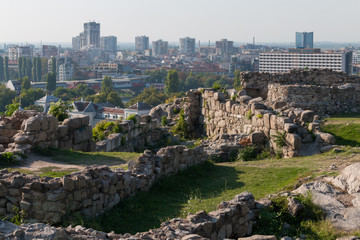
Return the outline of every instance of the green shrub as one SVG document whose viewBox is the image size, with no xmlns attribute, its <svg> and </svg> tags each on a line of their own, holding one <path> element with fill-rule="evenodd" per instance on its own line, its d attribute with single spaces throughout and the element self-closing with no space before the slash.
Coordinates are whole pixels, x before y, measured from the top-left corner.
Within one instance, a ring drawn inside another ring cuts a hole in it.
<svg viewBox="0 0 360 240">
<path fill-rule="evenodd" d="M 276 146 L 282 147 L 286 146 L 285 132 L 283 133 L 281 133 L 277 131 L 276 134 L 277 135 L 272 135 L 270 136 L 274 138 L 274 142 L 278 145 Z"/>
<path fill-rule="evenodd" d="M 256 159 L 259 152 L 256 147 L 257 146 L 246 146 L 246 147 L 239 149 L 236 157 L 236 161 L 249 161 L 254 160 Z"/>
<path fill-rule="evenodd" d="M 252 116 L 252 113 L 250 109 L 246 114 L 246 118 L 249 120 L 251 120 Z"/>
<path fill-rule="evenodd" d="M 316 139 L 316 134 L 311 130 L 309 130 L 309 134 L 310 134 L 313 141 L 317 140 Z"/>
<path fill-rule="evenodd" d="M 257 118 L 261 119 L 262 117 L 263 119 L 263 114 L 257 114 Z"/>
<path fill-rule="evenodd" d="M 4 153 L 3 152 L 0 156 L 0 162 L 3 163 L 10 164 L 16 162 L 16 155 L 15 157 L 14 153 L 8 152 Z"/>
<path fill-rule="evenodd" d="M 50 114 L 57 118 L 60 122 L 66 119 L 67 118 L 69 118 L 69 114 L 68 111 L 72 109 L 72 107 L 69 102 L 64 101 L 66 102 L 59 100 L 59 101 L 55 103 L 51 103 L 51 105 L 49 109 L 49 114 Z"/>
<path fill-rule="evenodd" d="M 175 113 L 173 114 L 177 114 L 180 113 L 181 109 L 179 108 L 174 108 L 173 112 Z"/>
<path fill-rule="evenodd" d="M 286 235 L 289 236 L 295 236 L 299 237 L 300 234 L 305 234 L 307 237 L 307 239 L 330 239 L 328 238 L 319 238 L 318 232 L 311 229 L 311 225 L 313 225 L 313 223 L 322 221 L 324 217 L 324 214 L 322 210 L 312 202 L 312 197 L 310 192 L 305 196 L 300 195 L 296 197 L 299 202 L 303 204 L 305 208 L 295 217 L 290 214 L 288 210 L 288 204 L 287 197 L 283 197 L 279 196 L 272 199 L 272 206 L 269 208 L 265 208 L 260 211 L 259 216 L 257 220 L 257 224 L 254 225 L 254 233 L 257 234 L 267 235 L 268 234 L 273 234 L 280 238 Z M 291 226 L 285 230 L 283 229 L 283 225 L 285 222 Z"/>
<path fill-rule="evenodd" d="M 137 122 L 135 114 L 132 114 L 126 118 L 126 120 L 130 120 L 134 122 L 134 124 L 136 124 L 136 120 Z"/>
<path fill-rule="evenodd" d="M 185 139 L 189 139 L 190 137 L 190 135 L 188 131 L 188 124 L 186 122 L 184 114 L 184 110 L 182 109 L 179 114 L 179 119 L 177 123 L 172 127 L 172 130 L 173 134 L 176 134 L 180 136 L 180 138 Z"/>
<path fill-rule="evenodd" d="M 166 126 L 167 124 L 167 117 L 166 116 L 162 116 L 161 120 L 161 124 L 162 126 Z"/>
<path fill-rule="evenodd" d="M 123 146 L 127 143 L 126 142 L 125 136 L 122 136 L 121 139 L 121 146 Z"/>
</svg>

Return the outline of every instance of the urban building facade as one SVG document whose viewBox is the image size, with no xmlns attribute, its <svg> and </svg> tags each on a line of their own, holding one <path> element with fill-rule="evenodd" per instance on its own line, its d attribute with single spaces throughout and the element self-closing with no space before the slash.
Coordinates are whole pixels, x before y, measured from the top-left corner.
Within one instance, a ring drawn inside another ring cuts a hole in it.
<svg viewBox="0 0 360 240">
<path fill-rule="evenodd" d="M 226 54 L 230 55 L 233 54 L 234 47 L 233 45 L 233 41 L 229 41 L 226 39 L 221 39 L 220 41 L 216 41 L 216 53 L 219 54 Z"/>
<path fill-rule="evenodd" d="M 313 32 L 296 32 L 296 48 L 311 49 L 313 48 Z"/>
<path fill-rule="evenodd" d="M 101 49 L 107 51 L 115 53 L 117 50 L 117 37 L 113 36 L 104 36 L 106 37 L 101 37 L 100 41 L 100 45 Z"/>
<path fill-rule="evenodd" d="M 331 52 L 327 53 L 317 52 L 306 52 L 296 51 L 292 52 L 264 52 L 260 53 L 259 64 L 259 72 L 274 73 L 283 73 L 288 72 L 293 69 L 331 69 L 340 72 L 344 72 L 348 74 L 352 74 L 352 52 Z"/>
<path fill-rule="evenodd" d="M 91 46 L 100 47 L 100 23 L 92 22 L 87 22 L 89 23 L 84 23 L 84 31 L 85 45 L 87 46 Z"/>
<path fill-rule="evenodd" d="M 135 38 L 135 49 L 136 51 L 140 51 L 141 52 L 147 50 L 145 49 L 149 49 L 149 37 L 145 36 L 138 36 L 136 37 Z"/>
<path fill-rule="evenodd" d="M 164 41 L 160 39 L 161 40 L 153 41 L 152 44 L 152 56 L 159 56 L 168 54 L 168 41 Z"/>
<path fill-rule="evenodd" d="M 73 78 L 74 68 L 71 59 L 65 59 L 60 65 L 59 63 L 58 70 L 58 76 L 59 74 L 58 80 L 61 81 L 67 81 Z"/>
<path fill-rule="evenodd" d="M 185 38 L 180 38 L 180 43 L 179 52 L 182 54 L 191 54 L 195 53 L 195 38 L 191 38 L 187 37 Z"/>
<path fill-rule="evenodd" d="M 43 45 L 42 48 L 42 57 L 49 58 L 53 57 L 57 57 L 58 55 L 58 48 L 56 46 L 48 45 Z"/>
<path fill-rule="evenodd" d="M 33 56 L 33 49 L 29 46 L 15 46 L 10 48 L 9 48 L 8 52 L 9 56 L 9 60 L 12 61 L 19 61 L 17 60 L 21 57 L 32 58 Z"/>
</svg>

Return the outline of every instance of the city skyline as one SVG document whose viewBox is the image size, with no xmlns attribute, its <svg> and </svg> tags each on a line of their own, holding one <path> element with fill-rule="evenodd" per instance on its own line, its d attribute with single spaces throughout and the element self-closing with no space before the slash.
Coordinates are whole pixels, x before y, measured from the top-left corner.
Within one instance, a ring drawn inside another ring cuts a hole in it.
<svg viewBox="0 0 360 240">
<path fill-rule="evenodd" d="M 125 0 L 119 1 L 111 0 L 100 2 L 95 0 L 63 1 L 57 1 L 56 10 L 44 0 L 24 1 L 26 0 L 10 1 L 6 0 L 0 4 L 3 10 L 0 19 L 3 23 L 0 42 L 71 42 L 72 37 L 78 35 L 83 29 L 83 22 L 95 21 L 101 24 L 101 36 L 116 36 L 119 42 L 134 42 L 134 37 L 142 35 L 149 36 L 150 42 L 159 39 L 171 42 L 179 42 L 179 38 L 188 37 L 195 38 L 197 42 L 215 41 L 224 38 L 237 42 L 251 42 L 254 36 L 257 42 L 294 42 L 294 32 L 315 32 L 314 42 L 324 41 L 339 42 L 360 42 L 360 33 L 356 31 L 356 11 L 360 6 L 360 1 L 354 0 L 348 0 L 346 4 L 333 0 L 329 1 L 321 0 L 315 1 L 305 0 L 300 3 L 283 0 L 276 0 L 272 1 L 258 0 L 253 1 L 247 0 L 228 0 L 220 3 L 214 0 L 183 1 L 176 5 L 164 0 L 155 0 L 151 1 L 141 0 L 133 1 Z M 16 9 L 16 18 L 12 15 Z"/>
</svg>

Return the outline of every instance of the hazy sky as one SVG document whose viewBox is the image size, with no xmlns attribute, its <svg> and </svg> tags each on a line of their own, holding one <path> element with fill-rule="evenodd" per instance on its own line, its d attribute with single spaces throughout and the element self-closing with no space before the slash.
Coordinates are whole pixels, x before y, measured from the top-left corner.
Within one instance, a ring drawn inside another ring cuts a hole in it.
<svg viewBox="0 0 360 240">
<path fill-rule="evenodd" d="M 150 37 L 150 41 L 160 39 L 176 42 L 182 37 L 189 36 L 205 42 L 209 40 L 214 41 L 222 38 L 242 42 L 251 42 L 254 35 L 257 42 L 294 42 L 296 31 L 314 31 L 314 41 L 355 42 L 360 42 L 359 20 L 360 0 L 175 0 L 54 0 L 0 0 L 0 42 L 71 42 L 71 38 L 79 34 L 83 29 L 83 23 L 92 20 L 101 23 L 101 36 L 112 35 L 118 36 L 118 42 L 133 42 L 136 35 L 146 35 Z"/>
</svg>

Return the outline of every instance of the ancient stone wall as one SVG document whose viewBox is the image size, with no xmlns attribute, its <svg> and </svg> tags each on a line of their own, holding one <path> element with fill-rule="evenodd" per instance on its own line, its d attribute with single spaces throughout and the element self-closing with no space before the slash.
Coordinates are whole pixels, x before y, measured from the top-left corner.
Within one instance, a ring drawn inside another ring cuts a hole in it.
<svg viewBox="0 0 360 240">
<path fill-rule="evenodd" d="M 256 214 L 255 203 L 253 195 L 247 192 L 245 192 L 235 196 L 233 199 L 227 202 L 223 202 L 218 205 L 218 210 L 208 213 L 203 211 L 192 215 L 188 215 L 186 219 L 176 218 L 161 224 L 160 228 L 149 230 L 151 231 L 135 234 L 137 235 L 123 234 L 106 233 L 91 229 L 87 229 L 81 226 L 62 228 L 57 228 L 44 224 L 25 224 L 18 226 L 0 220 L 0 237 L 12 239 L 16 237 L 22 237 L 26 239 L 33 239 L 37 238 L 46 239 L 185 239 L 194 239 L 198 240 L 203 239 L 222 239 L 229 238 L 236 239 L 240 237 L 246 236 L 251 234 Z"/>
<path fill-rule="evenodd" d="M 126 120 L 120 123 L 120 133 L 113 133 L 107 136 L 108 137 L 104 140 L 96 143 L 96 151 L 101 151 L 108 152 L 112 151 L 131 152 L 138 151 L 145 148 L 146 146 L 154 143 L 162 139 L 167 132 L 159 128 L 160 121 L 157 119 L 153 119 L 148 115 L 143 116 L 135 115 L 135 121 L 131 120 Z"/>
<path fill-rule="evenodd" d="M 46 147 L 50 147 L 62 149 L 72 149 L 82 151 L 90 151 L 94 149 L 94 144 L 92 141 L 92 133 L 91 126 L 89 126 L 89 116 L 70 119 L 65 119 L 63 123 L 59 125 L 58 121 L 54 116 L 33 111 L 16 111 L 12 117 L 2 117 L 2 121 L 0 123 L 0 152 L 15 152 L 26 153 L 37 147 L 45 148 Z"/>
<path fill-rule="evenodd" d="M 89 167 L 82 171 L 65 176 L 61 178 L 42 177 L 22 174 L 18 172 L 9 172 L 6 170 L 0 170 L 0 216 L 12 215 L 16 213 L 13 207 L 17 207 L 24 215 L 25 219 L 53 223 L 60 223 L 64 214 L 79 212 L 84 215 L 96 215 L 118 204 L 120 200 L 131 196 L 140 190 L 148 190 L 153 184 L 157 180 L 161 177 L 171 175 L 190 166 L 204 162 L 207 158 L 207 154 L 202 147 L 191 149 L 181 146 L 172 146 L 159 150 L 155 156 L 149 149 L 134 162 L 129 162 L 127 171 L 120 169 L 113 170 L 107 167 Z"/>
<path fill-rule="evenodd" d="M 289 73 L 279 74 L 260 73 L 246 72 L 242 73 L 242 83 L 247 95 L 254 98 L 261 97 L 269 102 L 273 104 L 278 103 L 289 104 L 289 107 L 293 107 L 313 110 L 320 114 L 328 113 L 331 114 L 339 112 L 351 112 L 360 111 L 360 78 L 356 76 L 350 76 L 344 73 L 336 72 L 329 70 L 294 70 Z"/>
<path fill-rule="evenodd" d="M 320 124 L 315 115 L 315 111 L 304 111 L 301 109 L 292 108 L 287 111 L 281 112 L 276 112 L 272 110 L 262 98 L 252 98 L 246 95 L 240 96 L 233 96 L 232 100 L 225 94 L 208 89 L 204 89 L 202 94 L 201 107 L 202 105 L 203 123 L 206 130 L 205 134 L 208 136 L 213 136 L 225 134 L 248 134 L 251 143 L 265 143 L 266 140 L 270 140 L 270 146 L 275 150 L 281 151 L 285 157 L 292 157 L 300 155 L 301 149 L 306 144 L 316 142 L 319 150 L 329 144 L 334 144 L 334 139 L 331 135 L 320 132 Z M 284 146 L 280 146 L 277 142 L 275 136 L 283 138 Z"/>
</svg>

